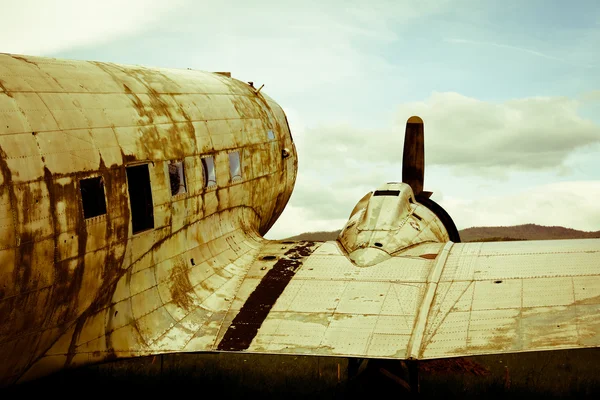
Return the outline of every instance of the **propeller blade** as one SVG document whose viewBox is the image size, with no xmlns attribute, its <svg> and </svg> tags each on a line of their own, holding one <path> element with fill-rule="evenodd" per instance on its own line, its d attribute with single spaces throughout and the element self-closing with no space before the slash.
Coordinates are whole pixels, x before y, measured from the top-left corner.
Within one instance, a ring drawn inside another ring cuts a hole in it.
<svg viewBox="0 0 600 400">
<path fill-rule="evenodd" d="M 407 184 L 412 188 L 415 197 L 419 195 L 423 191 L 424 173 L 424 129 L 423 120 L 417 116 L 412 116 L 407 120 L 405 134 L 403 154 L 402 181 Z"/>
</svg>

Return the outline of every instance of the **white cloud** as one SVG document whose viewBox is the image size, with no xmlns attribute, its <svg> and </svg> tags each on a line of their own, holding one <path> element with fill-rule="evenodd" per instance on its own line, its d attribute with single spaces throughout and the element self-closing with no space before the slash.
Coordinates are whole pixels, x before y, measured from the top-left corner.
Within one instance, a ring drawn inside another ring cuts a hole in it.
<svg viewBox="0 0 600 400">
<path fill-rule="evenodd" d="M 52 1 L 38 0 L 19 0 L 2 4 L 2 24 L 0 24 L 0 52 L 33 55 L 45 55 L 78 46 L 91 45 L 112 40 L 119 37 L 146 29 L 170 11 L 181 5 L 185 0 L 158 1 L 154 0 L 56 0 Z"/>
<path fill-rule="evenodd" d="M 510 100 L 500 103 L 485 102 L 453 93 L 434 93 L 427 102 L 407 104 L 400 106 L 399 114 L 407 116 L 414 114 L 422 115 L 426 122 L 426 143 L 430 143 L 428 161 L 433 164 L 471 166 L 475 168 L 496 167 L 526 169 L 544 169 L 558 167 L 564 162 L 568 154 L 581 147 L 600 142 L 600 126 L 579 115 L 580 102 L 564 97 L 532 97 Z"/>
<path fill-rule="evenodd" d="M 561 167 L 569 154 L 579 148 L 600 142 L 600 126 L 578 114 L 580 102 L 564 97 L 534 97 L 510 100 L 502 103 L 493 103 L 471 98 L 455 93 L 433 93 L 426 101 L 405 103 L 398 107 L 398 120 L 386 130 L 365 130 L 346 125 L 326 126 L 305 131 L 306 140 L 317 144 L 303 155 L 313 161 L 319 160 L 328 163 L 345 164 L 347 160 L 359 160 L 363 163 L 386 162 L 394 165 L 401 160 L 405 121 L 412 115 L 420 115 L 425 121 L 425 133 L 426 163 L 430 165 L 444 165 L 456 167 L 470 168 L 473 174 L 487 174 L 509 169 L 553 169 Z"/>
</svg>

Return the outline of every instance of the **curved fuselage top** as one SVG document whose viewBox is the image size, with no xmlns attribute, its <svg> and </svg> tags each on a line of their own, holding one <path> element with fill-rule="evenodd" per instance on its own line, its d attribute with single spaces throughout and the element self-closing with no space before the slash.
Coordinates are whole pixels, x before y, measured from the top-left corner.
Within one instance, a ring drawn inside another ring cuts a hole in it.
<svg viewBox="0 0 600 400">
<path fill-rule="evenodd" d="M 296 153 L 284 112 L 272 99 L 249 85 L 221 74 L 191 70 L 150 68 L 99 62 L 77 61 L 0 54 L 0 319 L 1 376 L 8 380 L 47 348 L 80 314 L 107 304 L 123 271 L 142 258 L 157 262 L 171 254 L 183 253 L 200 242 L 206 243 L 221 236 L 222 230 L 240 228 L 252 233 L 264 234 L 281 214 L 291 194 L 297 171 Z M 173 191 L 173 176 L 179 180 L 180 189 Z M 142 228 L 132 226 L 132 219 L 139 219 Z"/>
</svg>

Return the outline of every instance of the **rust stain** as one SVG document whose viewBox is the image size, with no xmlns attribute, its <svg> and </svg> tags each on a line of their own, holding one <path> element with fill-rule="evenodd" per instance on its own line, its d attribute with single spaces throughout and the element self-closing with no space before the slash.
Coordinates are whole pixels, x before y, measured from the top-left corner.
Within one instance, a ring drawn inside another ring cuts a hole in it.
<svg viewBox="0 0 600 400">
<path fill-rule="evenodd" d="M 159 93 L 163 84 L 176 86 L 180 83 L 165 72 L 100 63 L 83 63 L 80 68 L 99 67 L 107 75 L 102 79 L 111 80 L 122 86 L 131 103 L 123 108 L 133 108 L 139 116 L 137 145 L 146 155 L 132 154 L 118 144 L 117 152 L 121 152 L 123 165 L 114 164 L 107 168 L 101 153 L 99 167 L 92 170 L 73 170 L 66 174 L 52 173 L 46 163 L 48 154 L 40 154 L 44 174 L 37 179 L 15 185 L 7 160 L 14 149 L 0 149 L 0 169 L 3 179 L 3 187 L 9 187 L 11 209 L 17 229 L 15 247 L 16 261 L 9 287 L 0 287 L 0 298 L 10 292 L 12 297 L 0 303 L 0 313 L 4 322 L 0 326 L 2 340 L 16 340 L 20 335 L 31 334 L 31 342 L 25 346 L 29 352 L 27 357 L 10 358 L 10 376 L 18 376 L 41 357 L 71 325 L 74 333 L 65 339 L 69 343 L 65 366 L 71 365 L 79 351 L 80 340 L 89 335 L 88 322 L 103 312 L 106 322 L 99 334 L 104 335 L 104 346 L 89 350 L 95 359 L 111 359 L 119 357 L 123 349 L 115 349 L 112 332 L 123 323 L 123 314 L 117 315 L 113 299 L 119 280 L 127 284 L 132 268 L 147 255 L 167 251 L 172 235 L 186 235 L 192 224 L 218 213 L 226 213 L 237 207 L 243 208 L 244 218 L 234 222 L 251 237 L 268 230 L 289 199 L 295 178 L 295 169 L 288 171 L 289 162 L 281 162 L 279 149 L 290 136 L 283 135 L 279 121 L 282 111 L 273 107 L 262 95 L 257 95 L 233 80 L 223 77 L 231 91 L 227 97 L 239 100 L 238 119 L 243 120 L 244 114 L 260 120 L 257 132 L 235 131 L 241 138 L 236 145 L 259 155 L 254 159 L 243 158 L 245 198 L 233 205 L 231 191 L 224 186 L 213 192 L 202 190 L 189 194 L 184 224 L 173 230 L 174 207 L 164 213 L 163 226 L 157 227 L 148 248 L 141 252 L 129 238 L 130 215 L 125 165 L 134 162 L 157 161 L 151 177 L 153 189 L 161 190 L 159 165 L 165 160 L 199 156 L 194 125 L 174 93 Z M 91 175 L 103 177 L 107 212 L 101 220 L 105 227 L 90 233 L 95 222 L 84 220 L 78 181 Z M 171 271 L 170 282 L 174 303 L 185 309 L 193 307 L 189 271 L 184 262 Z M 284 277 L 294 273 L 310 250 L 306 244 L 286 254 L 280 266 Z M 230 145 L 207 150 L 218 160 Z M 51 278 L 40 276 L 41 259 L 49 266 Z M 132 77 L 143 88 L 137 93 L 126 86 Z M 229 172 L 223 164 L 217 164 L 219 184 L 223 175 Z M 41 332 L 52 330 L 54 336 L 46 338 L 37 345 Z M 267 142 L 267 128 L 275 132 L 277 141 Z M 65 250 L 64 234 L 69 234 L 73 249 Z M 86 251 L 102 241 L 107 245 L 96 251 Z M 92 124 L 94 118 L 81 108 L 87 123 Z M 39 70 L 39 74 L 56 80 L 52 73 Z M 36 212 L 47 220 L 42 224 L 35 220 Z M 217 238 L 218 234 L 211 232 L 206 234 L 209 240 Z M 4 94 L 13 97 L 6 90 L 4 82 L 0 82 Z M 126 321 L 136 330 L 136 319 Z M 48 288 L 40 289 L 44 279 L 48 280 Z M 165 130 L 159 131 L 154 124 L 159 122 Z M 16 57 L 25 63 L 37 64 L 21 57 Z M 94 141 L 94 145 L 103 146 L 102 140 Z M 136 351 L 147 345 L 140 342 Z M 244 89 L 248 96 L 238 96 Z M 85 157 L 73 151 L 73 156 Z M 293 163 L 297 165 L 294 152 Z"/>
<path fill-rule="evenodd" d="M 13 97 L 12 93 L 9 92 L 4 85 L 2 80 L 0 80 L 0 89 L 1 89 L 3 94 L 7 95 L 8 97 L 13 98 Z"/>
<path fill-rule="evenodd" d="M 4 301 L 0 301 L 0 316 L 4 316 L 4 320 L 2 324 L 0 324 L 0 338 L 3 339 L 10 336 L 10 333 L 15 333 L 16 329 L 13 328 L 10 323 L 14 313 L 17 309 L 15 306 L 16 296 L 5 300 L 4 299 L 8 291 L 12 295 L 19 290 L 17 280 L 13 277 L 12 287 L 7 288 L 4 284 L 0 292 L 0 298 Z M 12 173 L 7 163 L 7 156 L 4 150 L 0 146 L 0 172 L 3 178 L 3 186 L 9 188 L 8 192 L 9 196 L 9 205 L 13 218 L 13 229 L 15 224 L 15 207 L 17 203 L 15 192 L 11 187 L 12 183 Z M 14 271 L 18 271 L 18 264 L 13 265 Z"/>
<path fill-rule="evenodd" d="M 558 306 L 550 310 L 541 310 L 537 313 L 531 313 L 515 319 L 512 323 L 491 330 L 492 336 L 485 345 L 473 346 L 469 344 L 467 352 L 475 354 L 495 353 L 501 351 L 519 351 L 524 349 L 559 348 L 567 346 L 572 346 L 576 343 L 581 346 L 596 345 L 600 342 L 600 337 L 598 333 L 600 329 L 600 318 L 596 316 L 600 308 L 600 296 L 579 300 L 564 306 Z M 581 315 L 576 306 L 596 306 L 594 311 L 590 312 L 589 310 Z M 576 332 L 568 333 L 567 327 L 577 327 Z M 524 312 L 533 308 L 524 308 Z"/>
<path fill-rule="evenodd" d="M 188 311 L 189 311 L 193 304 L 193 298 L 191 294 L 194 290 L 189 278 L 189 269 L 184 261 L 180 259 L 178 259 L 170 274 L 170 291 L 173 301 L 180 307 Z"/>
<path fill-rule="evenodd" d="M 492 330 L 492 336 L 485 345 L 474 346 L 469 344 L 467 347 L 466 352 L 479 354 L 489 352 L 495 352 L 503 350 L 517 350 L 519 346 L 518 344 L 519 338 L 517 337 L 513 338 L 507 335 L 516 330 L 519 322 L 515 320 L 513 325 L 508 325 L 496 328 Z M 465 349 L 460 349 L 455 352 L 457 354 L 465 353 Z"/>
<path fill-rule="evenodd" d="M 168 158 L 182 158 L 187 155 L 183 147 L 181 138 L 185 136 L 189 142 L 193 142 L 194 150 L 196 147 L 196 141 L 195 130 L 192 121 L 178 102 L 174 101 L 172 102 L 177 105 L 177 111 L 183 117 L 184 121 L 179 120 L 174 114 L 174 110 L 162 97 L 164 96 L 172 98 L 172 95 L 159 93 L 155 90 L 148 86 L 147 87 L 148 92 L 143 94 L 148 95 L 149 103 L 144 103 L 139 96 L 132 91 L 126 84 L 123 84 L 125 92 L 131 100 L 134 107 L 140 116 L 140 128 L 143 133 L 138 141 L 139 148 L 154 149 L 161 149 L 170 153 Z M 165 117 L 170 123 L 167 137 L 160 135 L 154 123 L 156 117 Z"/>
<path fill-rule="evenodd" d="M 12 55 L 12 58 L 28 63 L 33 65 L 37 67 L 38 67 L 38 64 L 34 62 L 29 60 L 24 57 L 16 55 Z"/>
<path fill-rule="evenodd" d="M 128 233 L 129 209 L 126 202 L 122 202 L 122 194 L 126 185 L 126 176 L 124 167 L 110 169 L 106 168 L 101 158 L 100 169 L 103 173 L 107 202 L 107 209 L 113 210 L 114 214 L 126 217 L 113 222 L 108 212 L 107 228 L 105 234 L 109 247 L 101 273 L 101 279 L 97 290 L 97 294 L 89 306 L 78 319 L 69 349 L 69 353 L 65 365 L 69 365 L 76 353 L 76 343 L 88 318 L 110 305 L 118 281 L 128 270 L 122 268 L 125 252 L 120 249 L 121 243 L 126 242 Z M 105 336 L 107 349 L 112 349 L 110 334 Z M 109 313 L 109 317 L 112 321 L 113 312 L 112 309 Z M 79 215 L 83 215 L 82 211 Z"/>
<path fill-rule="evenodd" d="M 580 305 L 600 305 L 600 295 L 599 295 L 597 296 L 596 296 L 580 300 L 574 302 L 574 303 L 571 304 L 575 306 Z"/>
</svg>

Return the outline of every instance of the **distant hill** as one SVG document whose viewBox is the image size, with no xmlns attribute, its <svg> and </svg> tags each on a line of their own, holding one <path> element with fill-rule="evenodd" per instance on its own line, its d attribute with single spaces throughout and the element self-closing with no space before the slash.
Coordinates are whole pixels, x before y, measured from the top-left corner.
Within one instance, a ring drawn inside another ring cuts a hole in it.
<svg viewBox="0 0 600 400">
<path fill-rule="evenodd" d="M 600 231 L 588 232 L 557 226 L 544 226 L 533 224 L 524 224 L 526 225 L 491 227 L 475 227 L 464 229 L 459 231 L 462 242 L 497 241 L 530 240 L 576 239 L 585 238 L 600 238 Z M 341 230 L 329 231 L 309 232 L 291 237 L 285 240 L 303 240 L 320 241 L 335 240 L 339 234 Z"/>
<path fill-rule="evenodd" d="M 310 232 L 304 233 L 285 239 L 286 240 L 302 240 L 319 241 L 323 241 L 336 240 L 338 236 L 342 229 L 334 231 L 324 231 Z"/>
<path fill-rule="evenodd" d="M 523 240 L 543 240 L 566 239 L 600 238 L 600 231 L 588 232 L 557 226 L 542 226 L 534 224 L 525 224 L 525 225 L 493 227 L 478 227 L 468 228 L 460 231 L 461 240 L 465 242 L 488 240 L 492 238 L 511 238 Z"/>
</svg>

